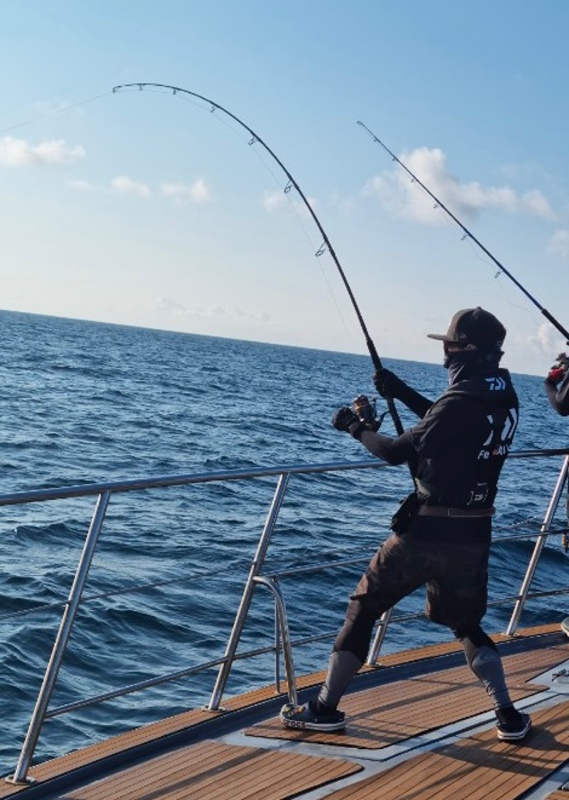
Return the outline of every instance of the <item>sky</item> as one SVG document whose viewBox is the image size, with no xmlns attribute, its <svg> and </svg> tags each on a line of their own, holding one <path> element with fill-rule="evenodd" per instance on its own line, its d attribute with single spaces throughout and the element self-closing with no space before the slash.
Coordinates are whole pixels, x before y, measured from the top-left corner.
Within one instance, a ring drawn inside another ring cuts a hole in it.
<svg viewBox="0 0 569 800">
<path fill-rule="evenodd" d="M 479 0 L 471 4 L 447 0 L 207 0 L 136 0 L 1 0 L 0 11 L 0 213 L 2 290 L 0 308 L 13 310 L 356 353 L 366 353 L 365 340 L 331 254 L 318 255 L 323 239 L 303 202 L 276 161 L 234 119 L 187 94 L 149 88 L 112 90 L 115 85 L 146 82 L 179 87 L 206 97 L 238 117 L 268 145 L 293 176 L 323 226 L 351 286 L 380 357 L 441 362 L 440 344 L 425 337 L 428 332 L 444 332 L 454 311 L 479 305 L 495 313 L 508 328 L 504 364 L 519 373 L 544 374 L 566 342 L 538 310 L 540 305 L 569 328 L 569 107 L 567 103 L 569 4 L 564 0 Z M 537 308 L 426 195 L 356 122 L 363 121 L 457 216 L 538 302 Z"/>
</svg>

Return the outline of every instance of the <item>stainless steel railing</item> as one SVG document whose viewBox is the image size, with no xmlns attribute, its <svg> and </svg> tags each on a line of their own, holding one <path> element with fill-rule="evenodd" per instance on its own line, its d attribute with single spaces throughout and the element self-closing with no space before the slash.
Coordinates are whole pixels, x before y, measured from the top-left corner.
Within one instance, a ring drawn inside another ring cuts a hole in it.
<svg viewBox="0 0 569 800">
<path fill-rule="evenodd" d="M 336 462 L 319 465 L 302 465 L 280 466 L 264 469 L 224 471 L 109 482 L 31 491 L 0 495 L 0 506 L 17 505 L 96 495 L 96 504 L 68 599 L 63 605 L 64 611 L 15 772 L 8 780 L 17 783 L 29 782 L 28 773 L 43 723 L 46 719 L 105 700 L 121 696 L 217 666 L 219 671 L 208 708 L 213 711 L 218 711 L 232 665 L 235 661 L 271 652 L 276 653 L 275 682 L 278 690 L 280 682 L 279 653 L 282 648 L 289 698 L 295 704 L 297 699 L 292 647 L 331 638 L 334 631 L 291 642 L 284 597 L 278 579 L 301 573 L 309 568 L 287 570 L 277 575 L 263 576 L 262 569 L 291 475 L 387 468 L 387 464 L 376 459 L 348 463 Z M 278 482 L 243 592 L 240 604 L 223 657 L 196 666 L 144 681 L 101 695 L 49 710 L 49 705 L 88 577 L 90 568 L 110 500 L 114 494 L 173 486 L 182 486 L 210 482 L 234 481 L 273 476 L 278 477 Z M 515 598 L 516 604 L 507 633 L 514 634 L 527 598 L 553 593 L 529 593 L 543 544 L 551 529 L 551 525 L 569 471 L 569 449 L 527 451 L 510 454 L 510 459 L 545 457 L 564 455 L 564 461 L 519 594 Z M 270 590 L 275 601 L 275 643 L 273 647 L 258 648 L 241 654 L 237 650 L 256 586 L 264 586 Z M 374 664 L 386 633 L 391 611 L 382 617 L 370 656 Z M 310 568 L 311 572 L 337 565 L 357 564 L 369 559 L 358 558 Z M 394 616 L 394 621 L 415 618 L 422 614 Z M 562 588 L 555 593 L 569 592 Z"/>
<path fill-rule="evenodd" d="M 538 563 L 544 545 L 563 491 L 567 481 L 569 465 L 569 457 L 565 457 L 563 464 L 542 525 L 520 590 L 506 633 L 510 635 L 515 635 L 519 622 Z"/>
</svg>

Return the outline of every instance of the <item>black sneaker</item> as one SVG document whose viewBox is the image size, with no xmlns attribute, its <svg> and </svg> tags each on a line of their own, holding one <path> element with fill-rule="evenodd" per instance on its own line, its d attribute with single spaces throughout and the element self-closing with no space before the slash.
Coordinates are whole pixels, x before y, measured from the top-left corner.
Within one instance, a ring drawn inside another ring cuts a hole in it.
<svg viewBox="0 0 569 800">
<path fill-rule="evenodd" d="M 531 719 L 529 715 L 520 712 L 513 708 L 507 710 L 506 714 L 501 714 L 496 726 L 498 739 L 507 742 L 522 740 L 528 733 L 531 727 Z"/>
<path fill-rule="evenodd" d="M 333 709 L 330 713 L 322 713 L 317 711 L 315 705 L 312 701 L 307 704 L 302 706 L 295 706 L 291 704 L 287 704 L 283 706 L 280 712 L 280 719 L 287 728 L 303 729 L 328 732 L 339 730 L 345 727 L 345 717 L 344 713 Z"/>
</svg>

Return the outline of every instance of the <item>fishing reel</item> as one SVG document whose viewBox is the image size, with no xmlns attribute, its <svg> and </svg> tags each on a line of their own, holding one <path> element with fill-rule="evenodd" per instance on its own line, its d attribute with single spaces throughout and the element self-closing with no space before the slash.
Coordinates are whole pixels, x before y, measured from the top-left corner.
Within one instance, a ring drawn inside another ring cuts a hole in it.
<svg viewBox="0 0 569 800">
<path fill-rule="evenodd" d="M 359 395 L 354 400 L 352 404 L 352 410 L 364 425 L 371 430 L 377 432 L 381 426 L 386 415 L 387 411 L 378 416 L 376 406 L 377 398 L 369 398 L 365 395 Z"/>
</svg>

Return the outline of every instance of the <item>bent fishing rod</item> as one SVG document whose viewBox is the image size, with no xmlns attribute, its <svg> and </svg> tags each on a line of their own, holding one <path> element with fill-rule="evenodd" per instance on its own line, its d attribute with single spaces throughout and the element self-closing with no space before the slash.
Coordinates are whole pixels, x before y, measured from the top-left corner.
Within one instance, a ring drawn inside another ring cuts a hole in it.
<svg viewBox="0 0 569 800">
<path fill-rule="evenodd" d="M 435 203 L 435 208 L 439 207 L 460 227 L 464 234 L 464 238 L 470 238 L 493 262 L 498 268 L 500 272 L 504 273 L 540 311 L 543 315 L 565 338 L 569 345 L 569 331 L 545 308 L 539 302 L 512 274 L 474 235 L 448 208 L 384 143 L 363 122 L 358 120 L 357 124 L 363 128 L 371 137 L 375 143 L 379 144 L 404 171 L 429 195 Z"/>
<path fill-rule="evenodd" d="M 380 371 L 383 366 L 368 330 L 344 271 L 329 239 L 314 210 L 296 180 L 275 153 L 255 131 L 234 114 L 219 104 L 197 93 L 183 88 L 158 83 L 145 82 L 125 84 L 116 86 L 112 89 L 113 94 L 122 89 L 138 88 L 141 92 L 145 87 L 159 88 L 172 91 L 174 95 L 181 93 L 189 95 L 209 104 L 211 112 L 221 111 L 237 123 L 248 132 L 251 137 L 248 145 L 260 144 L 276 162 L 287 177 L 288 182 L 283 191 L 287 193 L 294 187 L 322 236 L 324 243 L 315 254 L 319 256 L 328 250 L 338 270 L 355 312 L 361 328 L 375 369 Z M 403 427 L 394 404 L 393 398 L 386 398 L 388 408 L 398 434 L 403 433 Z"/>
</svg>

